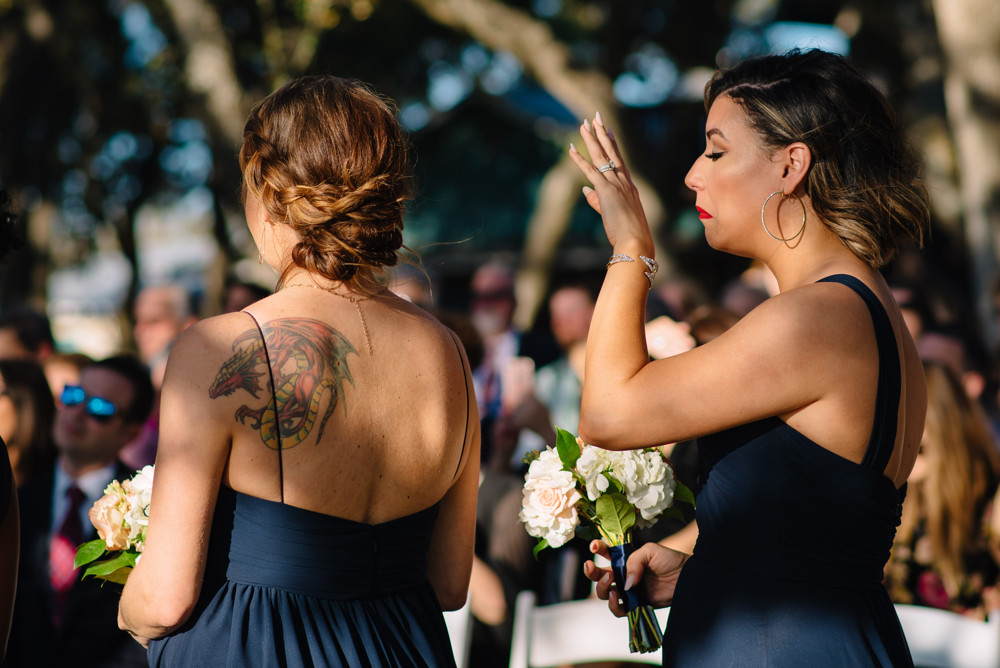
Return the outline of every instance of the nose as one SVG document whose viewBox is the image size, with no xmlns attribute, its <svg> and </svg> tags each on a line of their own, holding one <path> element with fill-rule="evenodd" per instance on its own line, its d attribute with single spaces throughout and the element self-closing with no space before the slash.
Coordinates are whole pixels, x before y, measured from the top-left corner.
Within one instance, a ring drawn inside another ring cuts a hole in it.
<svg viewBox="0 0 1000 668">
<path fill-rule="evenodd" d="M 684 183 L 688 188 L 697 192 L 704 188 L 704 181 L 699 169 L 698 169 L 701 158 L 699 157 L 693 164 L 684 178 Z"/>
</svg>

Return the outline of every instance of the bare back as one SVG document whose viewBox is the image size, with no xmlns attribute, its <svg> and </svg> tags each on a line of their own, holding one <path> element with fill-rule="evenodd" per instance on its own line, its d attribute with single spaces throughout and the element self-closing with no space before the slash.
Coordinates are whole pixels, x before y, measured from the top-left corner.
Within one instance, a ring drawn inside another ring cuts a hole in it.
<svg viewBox="0 0 1000 668">
<path fill-rule="evenodd" d="M 213 360 L 202 372 L 214 374 L 207 402 L 216 419 L 231 424 L 232 446 L 222 481 L 236 490 L 257 497 L 279 500 L 294 506 L 375 525 L 422 510 L 440 500 L 455 480 L 467 458 L 470 427 L 476 418 L 463 355 L 453 334 L 421 310 L 391 295 L 380 295 L 354 303 L 340 296 L 317 290 L 285 290 L 248 308 L 247 313 L 231 314 L 213 338 L 220 343 Z M 273 374 L 274 394 L 269 390 L 268 361 Z M 260 346 L 262 330 L 266 346 Z"/>
</svg>

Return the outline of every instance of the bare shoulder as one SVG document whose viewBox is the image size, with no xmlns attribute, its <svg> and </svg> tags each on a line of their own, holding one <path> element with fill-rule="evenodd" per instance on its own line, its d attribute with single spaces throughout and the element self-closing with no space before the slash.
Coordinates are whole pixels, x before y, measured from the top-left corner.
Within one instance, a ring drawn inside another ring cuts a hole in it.
<svg viewBox="0 0 1000 668">
<path fill-rule="evenodd" d="M 225 354 L 232 351 L 235 339 L 249 332 L 257 332 L 254 321 L 247 313 L 235 312 L 203 319 L 186 329 L 179 337 L 171 349 L 171 362 L 203 365 L 208 357 Z"/>
<path fill-rule="evenodd" d="M 454 357 L 456 347 L 464 353 L 464 349 L 457 334 L 439 319 L 429 312 L 402 299 L 398 299 L 398 303 L 394 304 L 394 317 L 399 319 L 399 326 L 394 329 L 396 335 L 402 339 L 401 343 L 412 345 L 416 350 L 435 357 L 446 356 Z"/>
<path fill-rule="evenodd" d="M 731 330 L 734 334 L 768 347 L 774 346 L 788 355 L 815 355 L 821 350 L 835 355 L 857 346 L 861 337 L 871 336 L 871 318 L 866 305 L 853 290 L 836 283 L 813 283 L 775 296 L 767 300 L 744 317 Z"/>
</svg>

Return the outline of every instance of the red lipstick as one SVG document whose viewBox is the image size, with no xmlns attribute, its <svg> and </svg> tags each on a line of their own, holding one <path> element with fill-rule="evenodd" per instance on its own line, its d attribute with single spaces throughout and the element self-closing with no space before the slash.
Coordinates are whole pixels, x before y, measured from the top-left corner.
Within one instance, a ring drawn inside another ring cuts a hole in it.
<svg viewBox="0 0 1000 668">
<path fill-rule="evenodd" d="M 708 212 L 701 208 L 696 206 L 697 211 L 698 209 L 699 215 L 700 220 L 704 220 L 712 218 L 712 217 Z"/>
</svg>

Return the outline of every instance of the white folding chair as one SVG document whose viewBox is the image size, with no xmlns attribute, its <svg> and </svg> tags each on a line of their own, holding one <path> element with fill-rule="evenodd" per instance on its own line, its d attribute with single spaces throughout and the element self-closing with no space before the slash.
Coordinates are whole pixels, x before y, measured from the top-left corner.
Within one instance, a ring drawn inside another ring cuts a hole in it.
<svg viewBox="0 0 1000 668">
<path fill-rule="evenodd" d="M 467 668 L 469 664 L 469 657 L 473 627 L 472 616 L 468 598 L 463 607 L 457 610 L 443 612 L 448 631 L 457 668 Z"/>
<path fill-rule="evenodd" d="M 896 604 L 895 608 L 903 629 L 915 666 L 922 668 L 942 667 L 949 668 L 1000 668 L 1000 612 L 992 612 L 987 623 L 945 610 L 914 605 Z"/>
<path fill-rule="evenodd" d="M 536 593 L 522 590 L 517 596 L 514 614 L 510 668 L 546 668 L 568 664 L 598 661 L 625 661 L 653 665 L 662 665 L 662 651 L 644 654 L 630 652 L 628 646 L 628 627 L 626 618 L 615 618 L 608 609 L 606 602 L 595 599 L 571 601 L 545 606 L 536 606 Z M 665 626 L 669 608 L 656 610 L 661 631 Z"/>
</svg>

